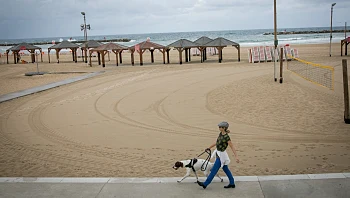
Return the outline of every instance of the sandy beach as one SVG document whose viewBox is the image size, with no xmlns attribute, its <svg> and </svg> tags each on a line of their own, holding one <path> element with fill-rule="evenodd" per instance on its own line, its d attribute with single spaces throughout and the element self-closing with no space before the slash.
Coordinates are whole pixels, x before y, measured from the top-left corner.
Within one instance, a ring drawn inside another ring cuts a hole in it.
<svg viewBox="0 0 350 198">
<path fill-rule="evenodd" d="M 229 166 L 234 175 L 259 175 L 350 172 L 350 125 L 346 125 L 343 120 L 344 107 L 341 60 L 345 58 L 350 62 L 350 56 L 340 56 L 340 43 L 334 43 L 332 47 L 333 56 L 329 58 L 329 44 L 294 45 L 290 47 L 299 49 L 299 58 L 335 68 L 335 89 L 331 90 L 311 83 L 284 68 L 284 84 L 273 82 L 273 63 L 259 63 L 253 64 L 248 62 L 247 47 L 241 48 L 241 62 L 237 62 L 237 50 L 231 47 L 223 49 L 223 63 L 218 63 L 217 56 L 208 56 L 206 63 L 200 63 L 200 57 L 192 55 L 190 63 L 178 64 L 178 52 L 171 49 L 170 56 L 171 64 L 162 64 L 162 53 L 155 53 L 155 64 L 150 64 L 150 53 L 146 52 L 144 56 L 144 66 L 139 66 L 139 58 L 135 55 L 135 66 L 130 65 L 130 52 L 123 53 L 123 65 L 116 67 L 115 62 L 115 55 L 111 54 L 105 68 L 100 67 L 94 57 L 92 68 L 78 58 L 78 63 L 71 62 L 71 55 L 61 55 L 60 64 L 55 63 L 55 56 L 51 55 L 52 63 L 48 63 L 47 55 L 43 55 L 44 63 L 39 63 L 39 70 L 53 73 L 40 76 L 26 77 L 23 73 L 36 71 L 37 64 L 0 64 L 0 95 L 50 83 L 97 71 L 105 71 L 105 73 L 92 78 L 9 101 L 0 103 L 0 177 L 183 177 L 185 170 L 172 170 L 173 164 L 177 161 L 195 157 L 216 140 L 218 133 L 217 124 L 224 120 L 230 123 L 230 136 L 238 151 L 241 163 L 235 163 L 232 151 L 228 151 L 232 161 Z M 23 56 L 22 59 L 29 61 L 30 57 Z M 63 74 L 55 74 L 55 72 L 68 72 Z M 0 63 L 5 62 L 2 56 Z M 219 174 L 224 175 L 221 169 Z"/>
</svg>

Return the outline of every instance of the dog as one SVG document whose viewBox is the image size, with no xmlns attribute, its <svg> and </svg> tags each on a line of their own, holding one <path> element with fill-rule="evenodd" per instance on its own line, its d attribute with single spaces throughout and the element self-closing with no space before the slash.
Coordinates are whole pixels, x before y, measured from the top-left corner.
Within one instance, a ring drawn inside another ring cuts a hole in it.
<svg viewBox="0 0 350 198">
<path fill-rule="evenodd" d="M 198 177 L 196 173 L 196 172 L 200 170 L 202 171 L 202 164 L 203 166 L 203 170 L 205 167 L 207 162 L 203 159 L 198 159 L 194 158 L 194 159 L 185 160 L 181 161 L 178 161 L 174 164 L 173 169 L 178 170 L 179 168 L 183 168 L 185 167 L 187 172 L 183 178 L 177 181 L 179 183 L 181 182 L 190 175 L 191 171 L 194 172 L 198 182 Z M 208 163 L 206 168 L 203 172 L 206 177 L 210 174 L 209 173 L 213 166 L 213 163 L 209 162 Z M 222 183 L 223 181 L 223 179 L 218 175 L 220 174 L 216 174 L 216 178 L 217 176 L 219 178 Z"/>
</svg>

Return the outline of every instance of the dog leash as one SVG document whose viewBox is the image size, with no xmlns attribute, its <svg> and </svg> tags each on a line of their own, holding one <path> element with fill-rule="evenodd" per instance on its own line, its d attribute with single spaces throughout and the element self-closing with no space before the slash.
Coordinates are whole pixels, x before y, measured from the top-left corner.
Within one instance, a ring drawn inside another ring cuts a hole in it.
<svg viewBox="0 0 350 198">
<path fill-rule="evenodd" d="M 204 152 L 197 156 L 199 157 L 205 153 L 209 154 L 208 155 L 208 156 L 204 162 L 201 167 L 201 171 L 205 171 L 207 167 L 211 157 L 211 150 L 210 149 L 206 149 Z M 205 164 L 205 168 L 204 166 Z"/>
</svg>

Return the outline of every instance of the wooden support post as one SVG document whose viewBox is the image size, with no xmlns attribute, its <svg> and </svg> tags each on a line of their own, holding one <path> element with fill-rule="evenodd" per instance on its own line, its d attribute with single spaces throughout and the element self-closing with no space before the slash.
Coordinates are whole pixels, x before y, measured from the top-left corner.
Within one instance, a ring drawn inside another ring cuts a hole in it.
<svg viewBox="0 0 350 198">
<path fill-rule="evenodd" d="M 75 61 L 75 56 L 74 58 L 75 53 L 74 55 L 74 49 L 70 49 L 72 50 L 72 54 L 73 62 Z"/>
<path fill-rule="evenodd" d="M 131 61 L 133 67 L 134 65 L 134 51 L 131 51 Z"/>
<path fill-rule="evenodd" d="M 36 60 L 35 55 L 35 50 L 32 50 L 30 51 L 31 55 L 32 62 L 33 64 Z"/>
<path fill-rule="evenodd" d="M 201 63 L 203 63 L 203 49 L 201 48 L 199 48 L 201 57 L 200 60 L 201 58 Z"/>
<path fill-rule="evenodd" d="M 190 47 L 188 51 L 189 57 L 189 61 L 191 61 L 191 49 Z"/>
<path fill-rule="evenodd" d="M 204 52 L 203 50 L 204 54 L 204 60 L 207 60 L 207 48 L 204 48 Z"/>
<path fill-rule="evenodd" d="M 108 51 L 102 51 L 102 67 L 105 67 L 105 56 L 107 52 Z"/>
<path fill-rule="evenodd" d="M 221 48 L 217 48 L 218 50 L 218 60 L 219 58 L 218 62 L 221 63 Z"/>
<path fill-rule="evenodd" d="M 17 52 L 13 51 L 14 60 L 14 64 L 17 64 L 16 53 Z"/>
<path fill-rule="evenodd" d="M 341 57 L 343 54 L 343 44 L 344 44 L 343 40 L 341 40 Z M 345 45 L 345 47 L 346 47 L 346 46 Z"/>
<path fill-rule="evenodd" d="M 349 42 L 346 42 L 345 47 L 345 55 L 348 55 L 348 48 Z"/>
<path fill-rule="evenodd" d="M 78 51 L 77 47 L 74 52 L 75 54 L 75 63 L 77 63 L 77 49 Z M 91 62 L 91 61 L 90 60 L 90 62 Z"/>
<path fill-rule="evenodd" d="M 117 50 L 114 52 L 116 55 L 116 66 L 118 66 L 118 56 L 119 52 Z"/>
<path fill-rule="evenodd" d="M 238 46 L 238 62 L 240 62 L 240 46 Z"/>
<path fill-rule="evenodd" d="M 107 51 L 108 55 L 108 61 L 110 61 L 110 53 L 111 52 Z"/>
<path fill-rule="evenodd" d="M 283 48 L 281 48 L 280 57 L 280 61 L 281 59 L 280 64 L 280 79 L 279 81 L 282 85 L 283 81 L 283 61 L 284 63 L 283 58 Z"/>
<path fill-rule="evenodd" d="M 90 51 L 89 62 L 90 67 L 92 67 L 92 59 L 91 61 L 92 57 L 93 56 L 91 56 L 93 52 L 94 51 Z"/>
<path fill-rule="evenodd" d="M 56 49 L 56 53 L 57 63 L 59 63 L 59 53 L 60 49 Z"/>
<path fill-rule="evenodd" d="M 43 58 L 42 54 L 43 56 L 42 49 L 38 50 L 40 51 L 41 57 L 41 62 L 43 62 Z"/>
<path fill-rule="evenodd" d="M 84 53 L 83 48 L 81 48 L 81 52 L 82 56 L 81 55 L 82 58 L 83 63 L 84 61 Z"/>
<path fill-rule="evenodd" d="M 9 58 L 8 57 L 9 51 L 6 51 L 7 60 L 7 64 L 9 64 Z"/>
<path fill-rule="evenodd" d="M 163 55 L 163 64 L 165 64 L 165 57 L 166 49 L 159 49 L 160 51 Z"/>
<path fill-rule="evenodd" d="M 143 51 L 141 48 L 139 53 L 140 57 L 140 66 L 144 65 L 143 64 Z"/>
<path fill-rule="evenodd" d="M 50 49 L 48 49 L 48 58 L 50 64 Z"/>
<path fill-rule="evenodd" d="M 170 49 L 168 49 L 166 50 L 167 54 L 167 63 L 169 64 L 170 63 L 170 59 L 169 55 Z"/>
<path fill-rule="evenodd" d="M 350 118 L 349 101 L 349 93 L 348 80 L 347 63 L 347 59 L 343 59 L 342 61 L 343 75 L 343 79 L 344 97 L 344 102 L 345 106 L 344 115 L 344 121 L 346 124 L 350 124 Z"/>
<path fill-rule="evenodd" d="M 178 49 L 179 53 L 179 63 L 181 66 L 182 62 L 182 48 L 180 48 Z"/>
<path fill-rule="evenodd" d="M 98 56 L 98 65 L 101 65 L 101 54 L 98 50 L 97 54 Z"/>
<path fill-rule="evenodd" d="M 151 54 L 151 63 L 154 63 L 154 50 L 150 50 Z"/>
<path fill-rule="evenodd" d="M 185 62 L 188 62 L 188 49 L 183 50 L 185 51 Z"/>
<path fill-rule="evenodd" d="M 85 63 L 87 63 L 87 48 L 84 48 L 85 56 Z"/>
<path fill-rule="evenodd" d="M 122 64 L 122 51 L 123 51 L 122 49 L 119 53 L 120 64 Z"/>
</svg>

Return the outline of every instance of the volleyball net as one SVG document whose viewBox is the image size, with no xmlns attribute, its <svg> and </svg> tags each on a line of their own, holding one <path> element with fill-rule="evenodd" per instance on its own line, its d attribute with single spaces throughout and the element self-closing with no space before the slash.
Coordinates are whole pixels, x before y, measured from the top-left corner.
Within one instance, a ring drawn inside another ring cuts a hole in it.
<svg viewBox="0 0 350 198">
<path fill-rule="evenodd" d="M 288 55 L 288 57 L 296 61 L 291 61 L 287 62 L 287 69 L 299 76 L 309 81 L 321 86 L 334 90 L 334 67 L 329 66 L 325 66 L 323 65 L 310 62 L 297 58 Z"/>
</svg>

